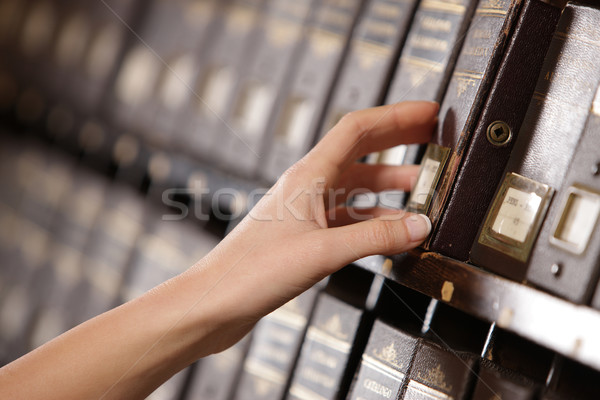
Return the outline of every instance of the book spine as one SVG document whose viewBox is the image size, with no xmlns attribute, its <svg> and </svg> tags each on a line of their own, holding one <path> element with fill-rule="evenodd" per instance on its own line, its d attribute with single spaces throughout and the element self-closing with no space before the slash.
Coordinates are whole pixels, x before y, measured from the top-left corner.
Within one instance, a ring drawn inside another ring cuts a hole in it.
<svg viewBox="0 0 600 400">
<path fill-rule="evenodd" d="M 404 46 L 385 101 L 386 105 L 402 101 L 422 100 L 441 102 L 457 57 L 463 43 L 465 31 L 469 25 L 477 0 L 446 1 L 424 0 L 419 4 Z M 367 159 L 367 163 L 392 165 L 411 164 L 419 162 L 424 150 L 424 145 L 401 145 L 387 150 L 369 155 Z M 407 198 L 403 192 L 384 192 L 379 195 L 379 204 L 385 207 L 401 207 Z"/>
<path fill-rule="evenodd" d="M 435 227 L 448 195 L 449 190 L 457 172 L 464 152 L 468 145 L 490 88 L 495 78 L 496 72 L 517 20 L 523 0 L 504 0 L 498 1 L 480 0 L 467 34 L 439 111 L 440 120 L 421 163 L 421 171 L 407 204 L 409 210 L 427 214 Z"/>
<path fill-rule="evenodd" d="M 245 360 L 243 370 L 236 389 L 234 400 L 254 400 L 283 398 L 303 339 L 318 290 L 311 289 L 262 319 L 253 330 L 250 348 Z"/>
<path fill-rule="evenodd" d="M 423 340 L 417 349 L 410 368 L 409 378 L 403 393 L 402 399 L 419 399 L 423 398 L 446 399 L 450 398 L 458 400 L 467 398 L 472 381 L 471 377 L 475 370 L 476 365 L 474 356 L 470 354 L 459 353 L 442 347 L 434 343 Z"/>
<path fill-rule="evenodd" d="M 418 343 L 417 338 L 405 333 L 378 320 L 374 324 L 366 349 L 362 356 L 361 363 L 351 391 L 348 398 L 353 400 L 384 399 L 398 398 L 404 383 L 410 364 Z"/>
<path fill-rule="evenodd" d="M 600 10 L 589 6 L 569 4 L 563 11 L 536 85 L 535 91 L 505 170 L 506 175 L 497 190 L 471 251 L 471 260 L 476 264 L 516 280 L 524 279 L 530 252 L 555 189 L 560 187 L 582 133 L 600 77 L 595 61 L 600 53 L 600 33 L 592 28 L 600 18 Z"/>
<path fill-rule="evenodd" d="M 101 209 L 106 188 L 105 183 L 102 179 L 83 170 L 78 170 L 73 176 L 73 180 L 68 192 L 60 202 L 54 223 L 51 248 L 47 252 L 47 268 L 39 273 L 40 283 L 44 285 L 46 294 L 37 311 L 37 316 L 30 339 L 32 348 L 36 348 L 71 328 L 75 325 L 74 316 L 80 313 L 85 300 L 86 292 L 81 290 L 85 280 L 83 272 L 84 250 L 89 239 L 93 224 Z M 72 165 L 66 164 L 64 168 L 72 168 Z"/>
<path fill-rule="evenodd" d="M 575 302 L 588 304 L 591 298 L 600 272 L 599 258 L 600 254 L 600 233 L 598 229 L 598 218 L 600 214 L 600 182 L 598 182 L 598 160 L 600 144 L 600 87 L 596 94 L 586 125 L 561 187 L 555 194 L 555 199 L 550 206 L 532 253 L 527 274 L 527 281 Z"/>
<path fill-rule="evenodd" d="M 344 395 L 343 390 L 340 386 L 344 378 L 363 312 L 359 309 L 351 306 L 326 293 L 322 293 L 318 298 L 316 308 L 302 345 L 301 353 L 294 371 L 287 399 L 304 399 L 339 398 Z"/>
<path fill-rule="evenodd" d="M 468 260 L 471 246 L 483 221 L 487 207 L 492 200 L 496 188 L 501 179 L 522 123 L 547 51 L 560 15 L 561 10 L 536 0 L 530 0 L 525 2 L 487 98 L 482 106 L 479 119 L 474 129 L 451 187 L 447 202 L 439 217 L 439 223 L 428 244 L 429 249 L 462 261 Z"/>
<path fill-rule="evenodd" d="M 266 160 L 260 167 L 261 177 L 269 181 L 273 182 L 288 168 L 305 154 L 313 143 L 321 121 L 344 58 L 351 34 L 360 10 L 364 2 L 360 0 L 349 1 L 342 3 L 332 0 L 327 0 L 316 5 L 315 14 L 308 25 L 297 68 L 292 77 L 289 87 L 274 118 L 274 124 L 267 137 L 270 141 L 269 146 L 265 151 Z"/>
<path fill-rule="evenodd" d="M 137 37 L 138 41 L 132 42 L 122 63 L 114 83 L 113 96 L 106 104 L 110 118 L 119 130 L 135 133 L 145 140 L 161 147 L 166 147 L 171 144 L 169 131 L 164 131 L 155 126 L 157 112 L 166 108 L 178 108 L 184 103 L 190 93 L 189 88 L 193 78 L 194 64 L 196 57 L 195 52 L 210 23 L 215 7 L 207 0 L 191 3 L 188 10 L 180 4 L 174 2 L 156 1 L 151 3 Z M 205 13 L 208 18 L 197 17 Z"/>
<path fill-rule="evenodd" d="M 144 203 L 140 195 L 125 187 L 118 185 L 111 185 L 107 194 L 104 208 L 96 222 L 90 235 L 89 243 L 85 250 L 83 269 L 87 293 L 86 299 L 82 311 L 75 317 L 78 324 L 110 309 L 117 304 L 119 291 L 122 286 L 137 240 L 144 228 Z"/>
<path fill-rule="evenodd" d="M 477 381 L 472 398 L 474 400 L 487 400 L 494 397 L 518 400 L 532 400 L 537 398 L 538 389 L 533 382 L 524 379 L 520 379 L 511 371 L 503 369 L 483 359 L 477 377 Z"/>
<path fill-rule="evenodd" d="M 238 378 L 249 346 L 251 335 L 247 335 L 235 345 L 220 353 L 209 356 L 199 361 L 187 391 L 186 400 L 230 400 L 234 390 L 238 382 Z"/>
<path fill-rule="evenodd" d="M 204 48 L 200 70 L 194 83 L 195 95 L 185 106 L 181 116 L 182 121 L 177 130 L 174 139 L 179 149 L 193 156 L 217 163 L 219 159 L 216 152 L 226 144 L 226 136 L 237 134 L 226 120 L 234 104 L 236 85 L 248 68 L 260 43 L 259 38 L 260 29 L 264 22 L 264 0 L 233 0 L 227 3 L 223 12 L 216 14 L 220 19 L 218 32 L 214 34 L 216 38 Z"/>
<path fill-rule="evenodd" d="M 337 123 L 342 116 L 349 112 L 381 104 L 385 97 L 390 79 L 396 65 L 399 52 L 403 44 L 415 10 L 417 2 L 412 0 L 373 0 L 367 4 L 366 8 L 362 14 L 351 40 L 350 49 L 327 109 L 326 116 L 319 135 L 320 138 L 332 127 Z"/>
<path fill-rule="evenodd" d="M 263 155 L 265 142 L 265 133 L 272 129 L 275 106 L 283 100 L 281 95 L 289 83 L 290 74 L 298 60 L 299 51 L 305 35 L 305 25 L 312 12 L 313 0 L 275 0 L 270 3 L 265 12 L 265 21 L 259 29 L 259 42 L 253 58 L 249 60 L 247 68 L 234 90 L 234 103 L 227 120 L 235 134 L 222 134 L 223 144 L 215 149 L 222 165 L 242 176 L 251 178 L 255 177 L 260 160 Z"/>
</svg>

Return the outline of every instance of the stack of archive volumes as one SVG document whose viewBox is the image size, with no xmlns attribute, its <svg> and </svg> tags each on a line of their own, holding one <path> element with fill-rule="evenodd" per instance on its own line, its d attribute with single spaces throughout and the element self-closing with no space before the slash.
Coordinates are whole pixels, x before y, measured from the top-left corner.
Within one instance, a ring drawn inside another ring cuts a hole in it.
<svg viewBox="0 0 600 400">
<path fill-rule="evenodd" d="M 409 100 L 439 101 L 439 120 L 430 144 L 398 146 L 358 161 L 391 165 L 421 164 L 412 193 L 382 192 L 373 197 L 377 205 L 428 214 L 433 232 L 420 249 L 391 258 L 375 257 L 348 266 L 261 320 L 247 337 L 230 349 L 204 359 L 173 377 L 148 398 L 155 399 L 259 400 L 382 399 L 584 399 L 599 398 L 600 354 L 583 354 L 600 347 L 600 341 L 578 333 L 600 326 L 600 34 L 600 9 L 594 1 L 526 0 L 120 0 L 0 0 L 0 260 L 0 363 L 7 363 L 89 318 L 136 297 L 178 273 L 211 250 L 257 200 L 252 195 L 273 184 L 284 171 L 300 158 L 344 115 L 357 109 Z M 425 258 L 451 278 L 440 287 L 428 288 L 428 277 L 410 270 Z M 536 316 L 553 313 L 555 305 L 587 317 L 571 320 L 567 312 L 556 311 L 566 331 L 552 332 Z M 505 287 L 517 288 L 523 296 L 502 304 Z M 469 288 L 470 278 L 485 275 L 489 288 Z M 570 348 L 551 336 L 577 337 Z M 516 309 L 529 311 L 529 320 L 514 318 Z"/>
</svg>

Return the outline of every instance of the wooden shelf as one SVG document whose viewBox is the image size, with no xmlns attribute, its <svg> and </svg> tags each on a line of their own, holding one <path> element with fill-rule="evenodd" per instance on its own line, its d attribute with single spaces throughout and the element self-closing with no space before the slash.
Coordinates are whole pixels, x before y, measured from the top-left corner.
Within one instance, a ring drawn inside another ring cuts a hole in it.
<svg viewBox="0 0 600 400">
<path fill-rule="evenodd" d="M 443 301 L 456 308 L 508 330 L 565 356 L 600 371 L 600 311 L 586 306 L 578 305 L 528 286 L 514 282 L 467 264 L 433 253 L 416 250 L 411 252 L 391 257 L 378 256 L 368 257 L 357 262 L 362 267 L 383 275 L 403 285 L 436 299 Z"/>
</svg>

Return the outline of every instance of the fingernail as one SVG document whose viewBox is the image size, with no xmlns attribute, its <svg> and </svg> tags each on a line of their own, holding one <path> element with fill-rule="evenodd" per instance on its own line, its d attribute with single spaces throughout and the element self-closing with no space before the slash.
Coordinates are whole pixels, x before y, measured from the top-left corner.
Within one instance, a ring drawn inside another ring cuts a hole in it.
<svg viewBox="0 0 600 400">
<path fill-rule="evenodd" d="M 422 214 L 416 214 L 404 219 L 405 223 L 411 242 L 419 242 L 424 240 L 428 236 L 431 231 L 432 226 L 430 220 L 426 215 Z"/>
</svg>

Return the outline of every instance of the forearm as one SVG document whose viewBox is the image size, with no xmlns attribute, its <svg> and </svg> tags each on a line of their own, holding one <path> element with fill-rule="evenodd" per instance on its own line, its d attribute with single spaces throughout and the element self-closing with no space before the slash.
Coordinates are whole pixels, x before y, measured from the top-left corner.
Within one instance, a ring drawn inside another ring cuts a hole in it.
<svg viewBox="0 0 600 400">
<path fill-rule="evenodd" d="M 210 289 L 211 279 L 208 269 L 195 269 L 194 276 L 178 277 L 156 288 L 139 298 L 95 318 L 83 324 L 0 370 L 0 398 L 22 399 L 143 398 L 168 378 L 200 357 L 213 352 L 212 346 L 206 343 L 212 336 L 213 331 L 219 329 L 212 308 L 217 303 L 205 302 L 198 304 L 198 296 Z"/>
</svg>

